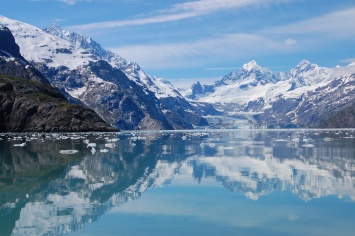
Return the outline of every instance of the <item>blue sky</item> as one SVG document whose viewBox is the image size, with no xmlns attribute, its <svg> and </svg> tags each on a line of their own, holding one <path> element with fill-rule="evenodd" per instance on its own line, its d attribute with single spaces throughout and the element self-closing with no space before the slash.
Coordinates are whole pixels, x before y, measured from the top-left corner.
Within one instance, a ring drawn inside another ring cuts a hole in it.
<svg viewBox="0 0 355 236">
<path fill-rule="evenodd" d="M 166 79 L 184 81 L 198 80 L 202 82 L 219 79 L 226 74 L 237 69 L 250 60 L 256 60 L 258 64 L 276 71 L 287 71 L 298 64 L 303 58 L 321 66 L 332 67 L 339 65 L 343 66 L 355 61 L 355 1 L 351 0 L 211 0 L 15 0 L 2 0 L 0 14 L 10 18 L 26 22 L 43 29 L 54 22 L 66 29 L 78 32 L 97 41 L 105 48 L 113 51 L 130 61 L 135 61 L 149 74 Z"/>
</svg>

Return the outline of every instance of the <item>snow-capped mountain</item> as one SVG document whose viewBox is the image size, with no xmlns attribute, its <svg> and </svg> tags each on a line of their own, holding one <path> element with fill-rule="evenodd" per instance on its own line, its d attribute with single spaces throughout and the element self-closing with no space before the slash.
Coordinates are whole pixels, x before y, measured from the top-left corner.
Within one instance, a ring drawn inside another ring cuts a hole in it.
<svg viewBox="0 0 355 236">
<path fill-rule="evenodd" d="M 348 84 L 354 79 L 350 74 L 355 73 L 355 66 L 350 65 L 345 69 L 341 67 L 331 68 L 320 67 L 303 59 L 296 67 L 285 73 L 276 73 L 260 66 L 254 61 L 245 64 L 240 70 L 230 73 L 212 85 L 202 85 L 199 83 L 194 84 L 191 89 L 184 95 L 196 102 L 195 105 L 201 109 L 206 115 L 206 104 L 210 104 L 229 118 L 234 118 L 237 120 L 244 120 L 243 125 L 259 125 L 273 127 L 277 127 L 300 126 L 305 127 L 310 126 L 314 127 L 320 125 L 322 120 L 329 116 L 331 112 L 335 112 L 342 108 L 351 104 L 354 92 L 354 88 Z M 327 106 L 322 106 L 316 101 L 311 105 L 306 106 L 310 100 L 315 100 L 310 97 L 315 97 L 319 99 L 327 100 Z M 232 122 L 231 126 L 235 127 L 241 124 Z M 342 89 L 338 88 L 341 84 L 345 84 Z M 307 113 L 314 114 L 313 116 L 306 116 Z M 209 121 L 216 117 L 208 117 Z M 219 126 L 227 125 L 222 122 Z M 214 112 L 208 115 L 216 115 Z M 303 121 L 298 117 L 304 117 Z"/>
<path fill-rule="evenodd" d="M 117 131 L 104 122 L 94 111 L 85 107 L 78 105 L 70 104 L 62 93 L 50 85 L 50 83 L 44 75 L 30 64 L 26 59 L 21 56 L 19 46 L 16 44 L 15 39 L 9 28 L 0 25 L 0 112 L 0 132 L 58 132 L 111 131 Z"/>
<path fill-rule="evenodd" d="M 193 128 L 193 125 L 208 124 L 183 97 L 176 97 L 175 103 L 179 102 L 178 105 L 164 101 L 172 101 L 171 95 L 176 95 L 172 90 L 166 89 L 170 86 L 157 80 L 162 89 L 156 85 L 148 87 L 149 77 L 142 71 L 138 65 L 130 64 L 117 55 L 113 55 L 110 63 L 103 59 L 108 58 L 111 54 L 103 49 L 90 39 L 84 40 L 87 44 L 83 45 L 71 42 L 27 24 L 0 16 L 0 24 L 8 27 L 14 36 L 23 56 L 46 76 L 52 85 L 78 99 L 84 104 L 98 113 L 103 119 L 114 127 L 122 130 L 133 129 L 186 129 Z M 117 67 L 112 67 L 112 63 L 127 65 L 126 71 L 131 70 L 130 78 Z"/>
<path fill-rule="evenodd" d="M 64 39 L 81 48 L 87 50 L 99 58 L 108 62 L 112 67 L 117 68 L 124 72 L 128 78 L 135 82 L 137 85 L 141 86 L 144 91 L 151 92 L 159 99 L 161 108 L 166 112 L 167 116 L 174 120 L 178 117 L 182 117 L 187 123 L 200 126 L 207 125 L 207 122 L 196 112 L 194 107 L 190 105 L 180 93 L 167 80 L 161 79 L 157 79 L 156 77 L 148 75 L 136 62 L 128 62 L 123 58 L 117 54 L 105 49 L 98 43 L 90 38 L 87 38 L 78 33 L 66 31 L 56 24 L 52 24 L 49 28 L 44 29 L 44 31 Z"/>
</svg>

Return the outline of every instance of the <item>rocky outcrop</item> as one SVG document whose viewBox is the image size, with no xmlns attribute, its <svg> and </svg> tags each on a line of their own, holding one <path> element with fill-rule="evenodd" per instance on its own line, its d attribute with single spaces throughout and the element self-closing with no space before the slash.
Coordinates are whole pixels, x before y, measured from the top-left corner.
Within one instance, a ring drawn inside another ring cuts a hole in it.
<svg viewBox="0 0 355 236">
<path fill-rule="evenodd" d="M 8 28 L 4 26 L 0 25 L 0 48 L 1 46 L 0 55 L 5 54 L 8 56 L 12 55 L 11 56 L 19 59 L 25 61 L 25 60 L 20 53 L 20 49 L 18 45 L 15 42 L 14 36 L 12 34 L 9 28 Z"/>
<path fill-rule="evenodd" d="M 0 132 L 61 132 L 94 131 L 116 131 L 108 125 L 93 111 L 78 105 L 74 105 L 67 102 L 62 94 L 48 85 L 23 79 L 2 75 L 0 78 Z"/>
</svg>

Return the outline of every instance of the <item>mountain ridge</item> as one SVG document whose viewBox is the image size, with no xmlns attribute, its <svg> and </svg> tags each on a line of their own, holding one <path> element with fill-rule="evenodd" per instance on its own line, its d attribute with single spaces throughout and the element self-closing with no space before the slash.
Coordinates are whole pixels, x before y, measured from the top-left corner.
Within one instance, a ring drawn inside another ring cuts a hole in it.
<svg viewBox="0 0 355 236">
<path fill-rule="evenodd" d="M 218 111 L 223 113 L 219 120 L 226 119 L 226 122 L 219 123 L 216 127 L 240 127 L 240 120 L 243 126 L 282 127 L 318 127 L 331 113 L 340 111 L 341 107 L 347 107 L 351 102 L 354 91 L 352 85 L 348 80 L 354 80 L 355 67 L 351 64 L 346 67 L 341 67 L 331 68 L 321 67 L 306 60 L 302 60 L 293 68 L 288 72 L 273 72 L 266 68 L 261 67 L 254 60 L 243 65 L 239 70 L 230 73 L 225 76 L 211 85 L 202 85 L 198 82 L 192 85 L 191 89 L 184 94 L 205 115 L 209 116 L 209 122 L 212 123 L 216 120 L 216 112 L 206 113 L 205 106 L 214 106 Z M 323 101 L 330 100 L 326 105 L 315 103 L 311 106 L 307 101 L 314 100 L 314 96 Z M 345 94 L 344 96 L 336 92 L 337 89 Z M 235 119 L 234 123 L 230 124 L 230 118 Z M 350 126 L 355 127 L 355 122 Z M 304 116 L 304 120 L 298 119 Z"/>
</svg>

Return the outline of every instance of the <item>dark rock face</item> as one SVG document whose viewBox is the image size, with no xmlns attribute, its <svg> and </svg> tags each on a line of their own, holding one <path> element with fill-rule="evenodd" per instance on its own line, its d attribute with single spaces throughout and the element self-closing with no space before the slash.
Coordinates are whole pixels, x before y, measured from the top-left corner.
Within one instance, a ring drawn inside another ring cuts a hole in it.
<svg viewBox="0 0 355 236">
<path fill-rule="evenodd" d="M 17 58 L 21 60 L 26 61 L 22 56 L 20 53 L 20 49 L 18 45 L 15 43 L 15 39 L 12 34 L 9 28 L 8 28 L 4 26 L 0 25 L 0 55 L 7 54 L 7 56 L 11 56 Z"/>
<path fill-rule="evenodd" d="M 62 94 L 50 86 L 40 83 L 8 76 L 0 76 L 0 132 L 50 132 L 105 131 L 116 131 L 108 125 L 94 112 L 77 105 L 74 105 L 67 102 Z"/>
<path fill-rule="evenodd" d="M 13 58 L 13 60 L 11 61 L 6 61 L 4 57 L 0 57 L 0 74 L 2 74 L 13 75 L 11 76 L 22 78 L 47 84 L 49 84 L 49 81 L 45 78 L 43 74 L 40 73 L 37 69 L 30 65 L 26 64 L 25 65 L 26 61 L 21 61 L 17 59 Z"/>
<path fill-rule="evenodd" d="M 334 114 L 333 114 L 323 121 L 319 126 L 319 128 L 354 128 L 355 126 L 355 104 L 351 104 L 345 108 Z"/>
</svg>

